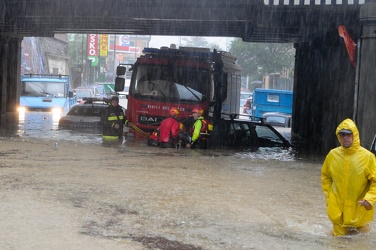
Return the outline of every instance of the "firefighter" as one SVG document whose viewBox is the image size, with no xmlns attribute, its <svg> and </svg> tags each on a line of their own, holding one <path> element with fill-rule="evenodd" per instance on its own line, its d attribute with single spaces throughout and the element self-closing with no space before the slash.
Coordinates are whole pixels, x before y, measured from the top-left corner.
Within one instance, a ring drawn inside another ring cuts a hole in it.
<svg viewBox="0 0 376 250">
<path fill-rule="evenodd" d="M 111 140 L 115 140 L 122 139 L 123 137 L 123 126 L 125 123 L 125 116 L 123 107 L 119 105 L 119 99 L 117 96 L 113 96 L 110 103 L 109 104 L 108 108 L 105 110 L 104 115 L 103 137 L 103 139 L 107 141 Z"/>
<path fill-rule="evenodd" d="M 205 111 L 201 108 L 194 108 L 192 111 L 192 115 L 195 121 L 192 128 L 190 129 L 190 133 L 191 137 L 190 138 L 189 143 L 186 143 L 185 147 L 190 148 L 198 147 L 201 148 L 206 148 L 206 144 L 209 133 L 212 128 L 211 127 L 208 120 L 204 119 L 203 115 Z"/>
<path fill-rule="evenodd" d="M 173 107 L 169 110 L 170 116 L 161 122 L 159 129 L 159 146 L 165 148 L 175 148 L 177 143 L 178 143 L 178 137 L 180 130 L 181 125 L 177 119 L 178 114 L 179 116 L 179 111 L 177 108 Z"/>
</svg>

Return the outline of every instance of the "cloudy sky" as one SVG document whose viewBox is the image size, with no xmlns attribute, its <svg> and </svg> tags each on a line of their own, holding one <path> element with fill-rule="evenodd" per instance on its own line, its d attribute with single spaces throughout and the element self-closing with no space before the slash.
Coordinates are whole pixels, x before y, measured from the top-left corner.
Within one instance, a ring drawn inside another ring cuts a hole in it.
<svg viewBox="0 0 376 250">
<path fill-rule="evenodd" d="M 189 37 L 179 36 L 151 36 L 151 40 L 149 44 L 150 47 L 157 48 L 164 46 L 168 46 L 173 43 L 179 46 L 183 40 L 183 38 L 187 38 Z M 219 47 L 223 50 L 227 50 L 227 48 L 230 44 L 230 43 L 233 39 L 234 38 L 218 37 L 204 37 L 208 42 L 209 43 L 215 43 L 219 45 Z"/>
</svg>

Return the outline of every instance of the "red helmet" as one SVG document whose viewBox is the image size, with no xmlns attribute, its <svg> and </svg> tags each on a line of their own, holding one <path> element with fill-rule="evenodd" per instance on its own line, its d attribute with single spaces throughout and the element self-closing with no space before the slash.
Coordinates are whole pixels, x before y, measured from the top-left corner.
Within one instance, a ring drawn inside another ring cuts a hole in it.
<svg viewBox="0 0 376 250">
<path fill-rule="evenodd" d="M 177 116 L 179 115 L 179 110 L 177 108 L 173 107 L 169 110 L 170 115 Z"/>
<path fill-rule="evenodd" d="M 194 108 L 192 111 L 192 113 L 198 113 L 201 117 L 203 115 L 204 111 L 202 108 Z"/>
</svg>

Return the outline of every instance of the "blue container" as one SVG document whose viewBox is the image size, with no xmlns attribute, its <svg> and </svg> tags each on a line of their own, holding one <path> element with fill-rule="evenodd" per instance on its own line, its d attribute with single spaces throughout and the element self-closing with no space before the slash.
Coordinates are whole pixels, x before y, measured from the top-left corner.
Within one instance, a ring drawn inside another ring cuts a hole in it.
<svg viewBox="0 0 376 250">
<path fill-rule="evenodd" d="M 277 112 L 289 114 L 292 114 L 293 92 L 291 91 L 284 90 L 264 89 L 256 88 L 254 91 L 253 99 L 252 116 L 257 117 L 262 117 L 264 113 L 269 112 Z"/>
</svg>

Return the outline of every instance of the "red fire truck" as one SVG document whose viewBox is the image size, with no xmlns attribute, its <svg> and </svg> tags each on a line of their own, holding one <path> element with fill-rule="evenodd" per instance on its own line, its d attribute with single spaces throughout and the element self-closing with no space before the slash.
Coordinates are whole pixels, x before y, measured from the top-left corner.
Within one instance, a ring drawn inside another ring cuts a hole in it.
<svg viewBox="0 0 376 250">
<path fill-rule="evenodd" d="M 160 49 L 152 48 L 144 48 L 143 53 L 131 67 L 132 75 L 130 84 L 126 114 L 127 120 L 147 133 L 156 129 L 162 120 L 168 117 L 170 107 L 176 107 L 180 110 L 179 118 L 183 121 L 188 119 L 192 113 L 193 108 L 198 107 L 204 109 L 206 117 L 214 122 L 225 115 L 239 114 L 241 78 L 241 67 L 236 64 L 236 58 L 229 53 L 205 48 L 185 47 L 175 48 L 161 47 Z M 125 67 L 119 66 L 117 70 L 117 76 L 115 86 L 115 91 L 122 91 L 122 77 L 125 73 Z"/>
<path fill-rule="evenodd" d="M 169 116 L 169 109 L 174 106 L 180 110 L 179 119 L 189 128 L 193 124 L 192 111 L 195 107 L 203 108 L 205 112 L 204 116 L 215 126 L 207 139 L 207 148 L 241 148 L 255 150 L 260 147 L 291 147 L 290 143 L 270 125 L 257 121 L 238 119 L 240 100 L 240 89 L 241 67 L 236 64 L 236 58 L 227 52 L 213 51 L 204 48 L 181 47 L 177 49 L 173 47 L 163 47 L 159 49 L 147 48 L 143 50 L 144 55 L 140 56 L 130 69 L 132 73 L 129 91 L 126 117 L 129 122 L 130 131 L 142 135 L 146 135 L 154 130 L 159 126 L 161 121 Z M 115 91 L 124 91 L 126 67 L 119 64 L 117 71 L 117 77 L 115 81 Z"/>
</svg>

